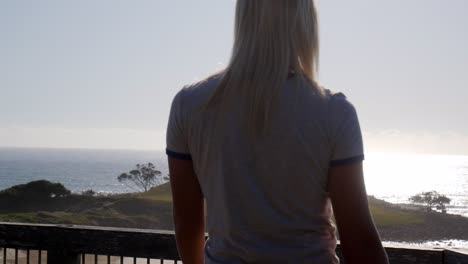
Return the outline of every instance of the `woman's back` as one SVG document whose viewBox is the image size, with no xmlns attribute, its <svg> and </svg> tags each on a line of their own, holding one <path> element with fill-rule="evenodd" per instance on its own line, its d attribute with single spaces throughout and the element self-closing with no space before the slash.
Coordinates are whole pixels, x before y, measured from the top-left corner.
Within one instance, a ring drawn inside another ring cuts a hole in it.
<svg viewBox="0 0 468 264">
<path fill-rule="evenodd" d="M 342 243 L 343 254 L 347 263 L 388 263 L 369 210 L 362 172 L 363 148 L 361 131 L 355 109 L 342 94 L 334 94 L 318 87 L 316 79 L 319 53 L 319 39 L 316 6 L 313 0 L 237 0 L 232 58 L 222 73 L 182 89 L 173 100 L 167 133 L 167 148 L 174 209 L 174 219 L 178 249 L 184 264 L 223 263 L 337 263 L 335 228 L 331 222 L 332 206 Z M 205 243 L 205 226 L 209 234 L 209 240 Z M 207 213 L 207 224 L 205 220 L 205 209 Z"/>
<path fill-rule="evenodd" d="M 194 170 L 207 204 L 207 229 L 209 236 L 205 249 L 206 263 L 286 263 L 290 262 L 307 263 L 336 263 L 337 259 L 334 251 L 336 245 L 335 228 L 331 221 L 332 211 L 327 189 L 327 175 L 330 166 L 363 159 L 362 139 L 356 114 L 353 107 L 342 94 L 333 94 L 298 76 L 288 79 L 280 91 L 278 99 L 272 106 L 269 124 L 265 134 L 254 141 L 247 134 L 244 119 L 246 107 L 239 98 L 231 97 L 222 113 L 207 110 L 202 107 L 219 86 L 220 77 L 216 76 L 187 87 L 180 91 L 174 100 L 167 136 L 168 156 L 192 158 Z M 223 118 L 215 119 L 219 114 Z"/>
</svg>

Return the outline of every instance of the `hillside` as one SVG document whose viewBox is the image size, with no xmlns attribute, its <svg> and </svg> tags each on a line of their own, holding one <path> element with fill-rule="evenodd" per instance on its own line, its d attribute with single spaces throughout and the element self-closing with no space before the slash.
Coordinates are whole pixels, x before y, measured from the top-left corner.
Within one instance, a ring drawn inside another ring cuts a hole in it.
<svg viewBox="0 0 468 264">
<path fill-rule="evenodd" d="M 13 196 L 4 194 L 9 193 L 17 186 L 0 192 L 0 221 L 11 222 L 45 223 L 54 224 L 66 224 L 89 225 L 136 228 L 163 229 L 173 229 L 172 220 L 172 207 L 171 200 L 167 198 L 167 194 L 166 186 L 161 186 L 154 188 L 148 192 L 143 194 L 125 194 L 102 196 L 93 196 L 76 194 L 72 194 L 61 197 L 38 197 L 31 193 L 24 193 Z"/>
<path fill-rule="evenodd" d="M 9 222 L 17 222 L 90 225 L 120 227 L 172 230 L 172 205 L 170 187 L 168 183 L 154 188 L 147 192 L 136 194 L 125 194 L 105 196 L 94 196 L 74 194 L 67 195 L 66 190 L 62 190 L 66 195 L 52 197 L 32 198 L 26 187 L 16 188 L 13 193 L 12 188 L 0 192 L 0 221 Z M 369 197 L 370 208 L 379 231 L 383 240 L 388 241 L 417 242 L 432 240 L 453 239 L 468 240 L 468 218 L 460 216 L 437 213 L 428 213 L 422 210 L 414 210 L 404 209 L 373 197 Z"/>
</svg>

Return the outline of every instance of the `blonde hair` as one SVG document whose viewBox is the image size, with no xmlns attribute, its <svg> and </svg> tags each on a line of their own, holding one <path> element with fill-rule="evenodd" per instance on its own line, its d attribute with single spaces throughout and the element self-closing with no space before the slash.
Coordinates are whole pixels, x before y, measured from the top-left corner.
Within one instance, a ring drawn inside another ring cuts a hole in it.
<svg viewBox="0 0 468 264">
<path fill-rule="evenodd" d="M 304 80 L 315 82 L 318 65 L 319 49 L 318 22 L 316 8 L 313 0 L 237 0 L 234 42 L 231 60 L 223 73 L 218 87 L 208 101 L 207 106 L 219 106 L 223 105 L 224 98 L 231 98 L 240 96 L 246 105 L 247 128 L 250 135 L 262 135 L 268 123 L 270 111 L 280 90 L 291 71 Z"/>
</svg>

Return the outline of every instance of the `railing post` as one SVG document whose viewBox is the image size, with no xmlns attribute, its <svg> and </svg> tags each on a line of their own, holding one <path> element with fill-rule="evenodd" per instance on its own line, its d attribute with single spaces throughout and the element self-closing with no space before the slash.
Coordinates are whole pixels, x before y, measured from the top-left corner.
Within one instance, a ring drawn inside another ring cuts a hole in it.
<svg viewBox="0 0 468 264">
<path fill-rule="evenodd" d="M 80 254 L 76 253 L 61 251 L 48 251 L 47 254 L 47 264 L 80 264 Z"/>
<path fill-rule="evenodd" d="M 454 250 L 445 250 L 443 251 L 444 255 L 444 264 L 457 264 L 468 263 L 468 255 L 466 251 L 462 253 L 463 252 L 458 252 Z"/>
</svg>

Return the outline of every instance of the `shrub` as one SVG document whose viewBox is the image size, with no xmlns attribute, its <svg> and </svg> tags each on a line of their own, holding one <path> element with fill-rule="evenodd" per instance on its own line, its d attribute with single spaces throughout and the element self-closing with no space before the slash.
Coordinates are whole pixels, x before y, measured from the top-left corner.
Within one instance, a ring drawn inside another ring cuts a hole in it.
<svg viewBox="0 0 468 264">
<path fill-rule="evenodd" d="M 41 200 L 59 197 L 65 197 L 70 195 L 72 193 L 67 189 L 65 188 L 63 184 L 59 183 L 53 183 L 49 181 L 45 180 L 39 180 L 37 181 L 33 181 L 26 184 L 22 184 L 14 186 L 10 188 L 0 191 L 0 196 L 12 198 L 17 199 L 22 199 Z"/>
<path fill-rule="evenodd" d="M 88 196 L 95 196 L 96 194 L 96 192 L 94 190 L 90 189 L 87 190 L 82 192 L 81 191 L 81 195 Z"/>
</svg>

